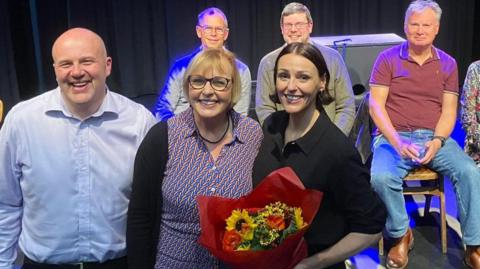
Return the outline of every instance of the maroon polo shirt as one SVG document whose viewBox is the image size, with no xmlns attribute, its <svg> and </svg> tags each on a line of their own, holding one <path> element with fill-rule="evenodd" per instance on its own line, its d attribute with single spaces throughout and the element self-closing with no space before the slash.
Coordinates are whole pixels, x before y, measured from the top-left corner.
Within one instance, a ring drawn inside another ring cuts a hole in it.
<svg viewBox="0 0 480 269">
<path fill-rule="evenodd" d="M 401 44 L 388 49 L 382 52 L 378 57 L 373 68 L 370 80 L 370 85 L 376 85 L 387 86 L 389 90 L 388 96 L 386 102 L 386 110 L 394 127 L 398 131 L 409 131 L 417 129 L 427 129 L 434 130 L 440 117 L 442 106 L 442 97 L 444 92 L 449 92 L 458 95 L 459 88 L 458 83 L 458 73 L 456 60 L 438 48 L 432 47 L 432 53 L 433 57 L 428 59 L 422 66 L 417 63 L 408 55 L 408 43 L 405 42 Z"/>
</svg>

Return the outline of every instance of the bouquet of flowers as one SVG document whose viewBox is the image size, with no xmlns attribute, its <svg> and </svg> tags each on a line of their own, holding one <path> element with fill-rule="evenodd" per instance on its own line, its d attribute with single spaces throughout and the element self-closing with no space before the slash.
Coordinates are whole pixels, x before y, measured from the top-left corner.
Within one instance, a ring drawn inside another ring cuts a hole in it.
<svg viewBox="0 0 480 269">
<path fill-rule="evenodd" d="M 199 209 L 201 232 L 199 243 L 210 251 L 209 252 L 232 268 L 240 269 L 245 268 L 274 268 L 285 269 L 292 268 L 299 262 L 307 256 L 307 247 L 303 237 L 319 208 L 323 195 L 320 191 L 306 189 L 291 168 L 285 167 L 273 172 L 268 176 L 249 194 L 237 199 L 233 199 L 211 196 L 198 196 L 197 200 Z"/>
<path fill-rule="evenodd" d="M 276 202 L 268 205 L 263 208 L 235 209 L 232 213 L 226 220 L 226 231 L 224 234 L 222 244 L 224 250 L 229 251 L 264 250 L 273 248 L 279 245 L 285 238 L 301 229 L 307 225 L 303 220 L 301 207 L 290 207 L 281 202 Z"/>
</svg>

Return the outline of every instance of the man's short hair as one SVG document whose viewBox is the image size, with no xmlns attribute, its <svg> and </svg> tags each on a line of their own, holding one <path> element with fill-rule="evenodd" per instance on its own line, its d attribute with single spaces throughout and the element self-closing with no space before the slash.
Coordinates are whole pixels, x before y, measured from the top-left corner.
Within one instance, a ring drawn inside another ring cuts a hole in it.
<svg viewBox="0 0 480 269">
<path fill-rule="evenodd" d="M 281 26 L 283 23 L 283 19 L 286 15 L 287 16 L 294 14 L 301 13 L 305 14 L 309 23 L 312 23 L 312 18 L 309 9 L 304 5 L 300 3 L 296 2 L 292 2 L 292 3 L 287 4 L 284 8 L 281 14 L 280 23 Z"/>
<path fill-rule="evenodd" d="M 202 23 L 205 16 L 219 15 L 220 16 L 223 18 L 225 26 L 226 27 L 228 28 L 228 21 L 225 14 L 219 9 L 215 7 L 210 7 L 201 12 L 198 16 L 198 23 L 197 21 L 198 26 L 202 26 Z"/>
<path fill-rule="evenodd" d="M 405 16 L 404 25 L 406 25 L 409 17 L 410 17 L 412 13 L 417 12 L 421 12 L 428 8 L 432 9 L 436 15 L 436 17 L 439 24 L 440 22 L 441 17 L 442 13 L 442 10 L 439 5 L 435 1 L 431 0 L 416 0 L 412 2 L 411 2 L 406 11 Z"/>
</svg>

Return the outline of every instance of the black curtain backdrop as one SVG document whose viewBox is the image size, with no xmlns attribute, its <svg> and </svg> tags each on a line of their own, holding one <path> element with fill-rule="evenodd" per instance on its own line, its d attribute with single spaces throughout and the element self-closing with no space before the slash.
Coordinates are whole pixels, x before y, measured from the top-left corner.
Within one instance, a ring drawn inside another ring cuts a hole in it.
<svg viewBox="0 0 480 269">
<path fill-rule="evenodd" d="M 279 24 L 280 13 L 285 5 L 292 1 L 267 0 L 76 0 L 0 0 L 0 98 L 4 100 L 8 109 L 19 101 L 56 87 L 51 58 L 51 47 L 56 37 L 67 29 L 73 27 L 85 27 L 93 30 L 103 37 L 109 54 L 113 59 L 113 70 L 108 82 L 111 89 L 132 98 L 143 94 L 156 93 L 159 86 L 163 84 L 169 68 L 175 59 L 190 52 L 200 44 L 194 32 L 198 13 L 207 7 L 216 6 L 225 12 L 229 21 L 230 35 L 226 46 L 249 66 L 254 80 L 260 59 L 267 53 L 283 44 Z M 406 0 L 314 0 L 302 2 L 310 8 L 314 22 L 313 36 L 389 33 L 395 33 L 403 37 L 404 12 L 410 1 Z M 476 0 L 438 0 L 443 12 L 440 31 L 434 44 L 452 55 L 458 61 L 461 84 L 470 62 L 480 58 L 480 36 L 480 4 L 475 4 Z"/>
<path fill-rule="evenodd" d="M 12 41 L 10 29 L 9 20 L 7 9 L 7 1 L 0 1 L 0 99 L 3 100 L 5 112 L 9 110 L 13 104 L 19 101 L 19 91 L 17 81 L 14 59 Z"/>
</svg>

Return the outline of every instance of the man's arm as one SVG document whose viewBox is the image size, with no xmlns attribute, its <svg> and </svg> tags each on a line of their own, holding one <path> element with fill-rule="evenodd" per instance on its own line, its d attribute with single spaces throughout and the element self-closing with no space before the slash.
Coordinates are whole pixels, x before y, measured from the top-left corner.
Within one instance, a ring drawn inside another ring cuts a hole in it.
<svg viewBox="0 0 480 269">
<path fill-rule="evenodd" d="M 273 65 L 269 64 L 269 61 L 266 55 L 261 61 L 259 65 L 257 76 L 257 81 L 255 97 L 256 101 L 255 108 L 258 119 L 261 125 L 263 125 L 264 120 L 271 114 L 277 110 L 274 102 L 270 99 L 270 95 L 275 93 L 275 88 L 273 74 Z"/>
<path fill-rule="evenodd" d="M 246 116 L 248 113 L 249 108 L 250 104 L 251 94 L 251 74 L 249 69 L 247 65 L 242 64 L 240 67 L 237 63 L 237 66 L 239 66 L 239 70 L 241 82 L 241 95 L 237 103 L 234 107 L 234 110 L 239 113 Z"/>
<path fill-rule="evenodd" d="M 389 91 L 389 87 L 380 85 L 373 85 L 371 84 L 369 104 L 369 111 L 372 118 L 376 126 L 389 142 L 402 157 L 403 158 L 409 158 L 417 160 L 418 153 L 414 146 L 407 142 L 402 141 L 396 130 L 393 125 L 386 110 L 385 106 Z"/>
<path fill-rule="evenodd" d="M 170 71 L 164 87 L 159 91 L 159 95 L 154 109 L 154 113 L 155 117 L 159 120 L 164 121 L 173 116 L 174 114 L 183 89 L 182 84 L 185 70 L 177 66 L 176 62 Z"/>
<path fill-rule="evenodd" d="M 16 146 L 18 142 L 11 129 L 13 126 L 9 117 L 7 117 L 5 123 L 0 131 L 0 220 L 0 269 L 13 269 L 17 254 L 16 250 L 21 229 L 22 205 L 22 194 L 19 181 L 21 171 L 16 162 Z"/>
<path fill-rule="evenodd" d="M 337 68 L 336 77 L 329 79 L 334 79 L 335 103 L 335 113 L 334 124 L 338 127 L 348 136 L 350 132 L 354 122 L 355 118 L 355 100 L 350 78 L 347 69 L 343 60 L 339 54 L 337 54 Z"/>
<path fill-rule="evenodd" d="M 455 125 L 457 114 L 457 106 L 458 98 L 457 94 L 452 92 L 444 91 L 443 95 L 442 106 L 442 111 L 434 132 L 434 136 L 440 136 L 448 138 L 451 134 Z M 442 142 L 438 139 L 433 139 L 433 140 L 426 142 L 425 145 L 427 149 L 424 158 L 420 159 L 420 163 L 425 164 L 431 161 L 441 147 Z"/>
<path fill-rule="evenodd" d="M 457 116 L 457 109 L 458 95 L 455 93 L 445 91 L 443 94 L 442 107 L 442 111 L 438 122 L 436 126 L 434 135 L 438 136 L 449 137 L 451 134 L 455 125 L 456 120 Z"/>
</svg>

